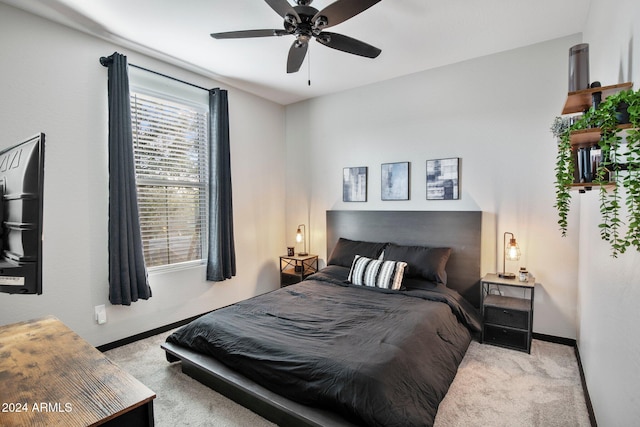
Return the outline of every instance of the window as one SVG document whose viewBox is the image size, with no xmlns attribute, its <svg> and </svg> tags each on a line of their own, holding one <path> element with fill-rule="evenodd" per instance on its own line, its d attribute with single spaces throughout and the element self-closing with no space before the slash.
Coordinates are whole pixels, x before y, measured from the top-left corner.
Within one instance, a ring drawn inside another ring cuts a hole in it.
<svg viewBox="0 0 640 427">
<path fill-rule="evenodd" d="M 136 76 L 132 76 L 131 97 L 131 108 L 135 166 L 141 229 L 145 261 L 148 268 L 164 266 L 174 267 L 188 263 L 202 263 L 206 246 L 208 153 L 208 104 L 194 102 L 148 88 L 142 88 L 134 84 Z"/>
</svg>

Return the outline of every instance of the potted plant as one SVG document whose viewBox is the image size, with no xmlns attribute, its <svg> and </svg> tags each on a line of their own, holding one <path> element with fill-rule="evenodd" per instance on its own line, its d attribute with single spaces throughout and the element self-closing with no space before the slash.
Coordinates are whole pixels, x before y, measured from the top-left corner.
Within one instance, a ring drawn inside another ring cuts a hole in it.
<svg viewBox="0 0 640 427">
<path fill-rule="evenodd" d="M 552 130 L 559 140 L 558 154 L 556 165 L 556 205 L 559 215 L 558 223 L 564 237 L 567 230 L 567 216 L 570 204 L 570 187 L 574 180 L 574 160 L 570 141 L 571 133 L 577 130 L 599 127 L 601 138 L 598 144 L 601 151 L 601 160 L 595 172 L 594 186 L 599 186 L 600 209 L 602 221 L 599 225 L 601 238 L 610 243 L 614 258 L 631 246 L 640 252 L 640 91 L 627 90 L 611 95 L 601 102 L 597 108 L 592 107 L 574 123 L 565 127 L 558 125 L 556 119 Z M 623 202 L 627 209 L 627 217 L 622 219 L 620 211 Z M 623 128 L 620 122 L 628 119 L 629 125 Z M 611 190 L 608 186 L 612 181 L 617 184 Z"/>
</svg>

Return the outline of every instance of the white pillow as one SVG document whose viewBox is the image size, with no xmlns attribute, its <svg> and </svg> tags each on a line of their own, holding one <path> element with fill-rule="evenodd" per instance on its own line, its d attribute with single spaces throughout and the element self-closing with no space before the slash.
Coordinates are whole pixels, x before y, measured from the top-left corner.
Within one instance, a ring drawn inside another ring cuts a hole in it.
<svg viewBox="0 0 640 427">
<path fill-rule="evenodd" d="M 355 285 L 359 285 L 373 287 L 395 290 L 400 290 L 402 286 L 402 280 L 407 263 L 402 261 L 378 260 L 356 255 L 352 264 L 348 279 L 349 282 Z"/>
</svg>

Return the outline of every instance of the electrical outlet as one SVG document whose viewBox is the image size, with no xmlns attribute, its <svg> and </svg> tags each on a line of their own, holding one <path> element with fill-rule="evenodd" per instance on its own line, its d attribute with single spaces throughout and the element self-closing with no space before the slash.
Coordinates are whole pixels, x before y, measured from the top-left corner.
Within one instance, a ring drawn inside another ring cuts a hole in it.
<svg viewBox="0 0 640 427">
<path fill-rule="evenodd" d="M 107 321 L 106 308 L 104 304 L 102 305 L 95 306 L 95 320 L 96 320 L 98 324 L 103 324 L 107 323 Z"/>
</svg>

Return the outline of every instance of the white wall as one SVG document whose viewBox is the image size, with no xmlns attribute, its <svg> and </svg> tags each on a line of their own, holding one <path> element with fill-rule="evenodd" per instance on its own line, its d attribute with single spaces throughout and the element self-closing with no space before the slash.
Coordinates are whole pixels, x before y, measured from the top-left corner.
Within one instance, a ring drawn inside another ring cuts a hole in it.
<svg viewBox="0 0 640 427">
<path fill-rule="evenodd" d="M 578 344 L 587 384 L 598 424 L 604 426 L 624 426 L 637 425 L 640 418 L 640 384 L 637 379 L 640 372 L 640 312 L 637 305 L 640 300 L 640 254 L 632 250 L 616 259 L 612 258 L 609 246 L 600 239 L 598 228 L 601 219 L 597 194 L 584 194 L 573 198 L 581 197 L 580 209 L 579 310 L 579 323 Z M 631 0 L 627 1 L 592 0 L 588 21 L 583 35 L 584 41 L 590 45 L 590 80 L 599 80 L 604 85 L 630 81 L 635 83 L 634 89 L 638 90 L 640 79 L 640 3 Z"/>
<path fill-rule="evenodd" d="M 100 345 L 169 324 L 275 288 L 279 284 L 277 256 L 285 250 L 284 232 L 285 180 L 283 152 L 285 148 L 284 107 L 87 35 L 39 18 L 0 3 L 0 147 L 7 147 L 39 132 L 46 133 L 43 266 L 43 296 L 0 294 L 0 325 L 53 314 L 94 345 Z M 107 161 L 107 70 L 98 63 L 99 56 L 109 56 L 114 50 L 126 54 L 130 62 L 206 87 L 221 87 L 229 90 L 230 125 L 235 228 L 238 274 L 234 279 L 219 283 L 205 282 L 204 267 L 167 274 L 150 274 L 153 297 L 146 301 L 141 300 L 129 306 L 111 306 L 108 300 L 107 238 L 108 182 Z M 99 326 L 93 321 L 94 305 L 107 304 L 108 324 Z"/>
<path fill-rule="evenodd" d="M 484 233 L 483 274 L 501 269 L 503 232 L 510 231 L 516 235 L 523 255 L 520 261 L 507 264 L 511 272 L 525 265 L 537 278 L 534 332 L 575 339 L 576 332 L 577 255 L 573 249 L 577 244 L 577 214 L 571 214 L 570 238 L 561 238 L 556 222 L 554 179 L 556 143 L 549 130 L 553 118 L 560 113 L 566 95 L 568 48 L 582 39 L 576 35 L 408 76 L 288 106 L 286 110 L 288 151 L 292 157 L 287 160 L 287 232 L 305 220 L 311 227 L 311 251 L 326 257 L 325 211 L 329 209 L 406 210 L 483 210 L 490 219 Z M 426 201 L 426 159 L 461 157 L 461 197 L 460 201 Z M 411 161 L 411 195 L 409 201 L 380 201 L 380 164 L 399 161 Z M 342 169 L 353 166 L 369 166 L 368 203 L 342 203 Z"/>
</svg>

